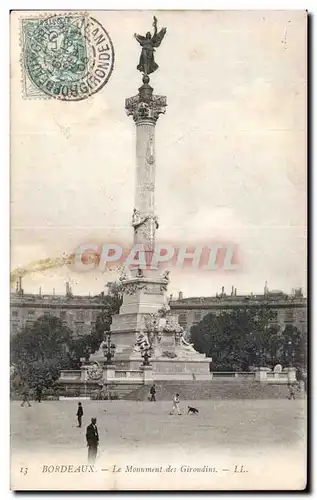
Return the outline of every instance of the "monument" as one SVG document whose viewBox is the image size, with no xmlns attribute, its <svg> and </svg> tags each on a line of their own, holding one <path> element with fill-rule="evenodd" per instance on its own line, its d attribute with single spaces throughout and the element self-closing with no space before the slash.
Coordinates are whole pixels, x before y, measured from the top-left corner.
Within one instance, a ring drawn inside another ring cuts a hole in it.
<svg viewBox="0 0 317 500">
<path fill-rule="evenodd" d="M 134 248 L 140 248 L 138 265 L 131 265 L 120 277 L 123 294 L 123 301 L 119 314 L 113 316 L 111 328 L 112 339 L 116 346 L 114 361 L 116 369 L 127 370 L 131 372 L 140 370 L 140 364 L 145 370 L 151 367 L 153 379 L 205 377 L 210 377 L 209 370 L 210 359 L 199 353 L 185 340 L 183 329 L 178 323 L 177 316 L 173 316 L 170 312 L 166 296 L 169 279 L 169 271 L 161 273 L 156 263 L 155 234 L 159 227 L 158 217 L 155 211 L 155 181 L 156 169 L 155 146 L 155 127 L 160 115 L 165 113 L 167 104 L 165 96 L 153 94 L 149 76 L 159 68 L 154 59 L 155 48 L 159 47 L 166 33 L 166 28 L 157 31 L 157 20 L 154 16 L 154 35 L 149 32 L 144 36 L 134 35 L 142 48 L 139 63 L 137 68 L 142 74 L 142 83 L 137 95 L 125 99 L 126 114 L 134 119 L 136 134 L 136 176 L 135 199 L 132 215 L 132 225 L 134 233 Z M 104 358 L 101 349 L 90 357 L 90 361 L 102 363 Z"/>
</svg>

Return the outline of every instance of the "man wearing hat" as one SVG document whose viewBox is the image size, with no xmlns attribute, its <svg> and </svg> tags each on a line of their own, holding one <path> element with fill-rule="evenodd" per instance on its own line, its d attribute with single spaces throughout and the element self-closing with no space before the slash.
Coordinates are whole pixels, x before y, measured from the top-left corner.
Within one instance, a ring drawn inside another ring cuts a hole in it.
<svg viewBox="0 0 317 500">
<path fill-rule="evenodd" d="M 86 431 L 86 437 L 88 449 L 88 462 L 90 463 L 94 463 L 96 458 L 98 445 L 99 443 L 99 439 L 98 430 L 96 424 L 97 420 L 94 416 L 91 419 L 91 424 L 88 425 Z"/>
</svg>

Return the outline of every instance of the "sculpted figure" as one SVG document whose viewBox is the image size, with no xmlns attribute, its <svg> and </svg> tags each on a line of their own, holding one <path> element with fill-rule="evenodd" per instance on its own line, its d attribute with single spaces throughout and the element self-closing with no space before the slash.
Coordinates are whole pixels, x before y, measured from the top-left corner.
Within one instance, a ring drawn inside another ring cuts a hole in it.
<svg viewBox="0 0 317 500">
<path fill-rule="evenodd" d="M 137 277 L 144 277 L 144 275 L 143 270 L 139 267 L 137 270 Z"/>
<path fill-rule="evenodd" d="M 170 270 L 166 270 L 163 274 L 163 279 L 167 279 L 165 280 L 169 281 L 169 278 Z"/>
<path fill-rule="evenodd" d="M 158 312 L 156 313 L 150 313 L 145 319 L 145 324 L 148 337 L 151 347 L 154 342 L 154 340 L 156 340 L 160 343 L 162 330 L 161 328 L 159 320 L 160 320 L 160 316 Z"/>
<path fill-rule="evenodd" d="M 128 274 L 124 268 L 121 271 L 121 273 L 119 277 L 119 281 L 123 281 L 129 279 L 129 278 Z"/>
<path fill-rule="evenodd" d="M 101 378 L 102 378 L 102 373 L 103 373 L 102 369 L 97 361 L 96 361 L 91 365 L 90 365 L 87 371 L 88 378 L 93 380 L 97 380 Z"/>
<path fill-rule="evenodd" d="M 158 311 L 159 317 L 162 318 L 166 318 L 167 313 L 170 311 L 170 307 L 166 304 L 164 304 Z"/>
<path fill-rule="evenodd" d="M 196 351 L 193 346 L 193 344 L 186 341 L 184 337 L 184 334 L 180 336 L 181 343 L 185 349 L 191 351 L 196 352 Z"/>
<path fill-rule="evenodd" d="M 148 220 L 149 216 L 142 217 L 139 211 L 135 208 L 134 207 L 132 218 L 132 226 L 136 229 L 142 225 L 142 224 Z"/>
<path fill-rule="evenodd" d="M 153 220 L 155 224 L 156 229 L 159 229 L 158 217 L 155 215 L 153 216 Z"/>
<path fill-rule="evenodd" d="M 134 347 L 134 351 L 138 352 L 150 347 L 150 343 L 149 342 L 148 337 L 144 332 L 140 332 L 136 340 L 136 343 Z"/>
<path fill-rule="evenodd" d="M 147 32 L 145 36 L 134 34 L 136 39 L 142 47 L 141 55 L 137 69 L 145 75 L 149 75 L 158 69 L 158 64 L 154 60 L 154 56 L 155 48 L 159 47 L 166 33 L 166 28 L 162 28 L 158 33 L 157 30 L 157 19 L 154 15 L 153 28 L 154 26 L 154 32 L 152 36 L 150 32 Z"/>
</svg>

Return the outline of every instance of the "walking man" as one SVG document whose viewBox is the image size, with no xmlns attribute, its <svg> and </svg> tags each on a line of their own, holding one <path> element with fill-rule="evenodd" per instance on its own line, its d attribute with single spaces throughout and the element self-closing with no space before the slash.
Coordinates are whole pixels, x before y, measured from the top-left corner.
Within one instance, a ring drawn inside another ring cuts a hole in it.
<svg viewBox="0 0 317 500">
<path fill-rule="evenodd" d="M 291 399 L 295 400 L 295 389 L 293 384 L 288 384 L 289 394 L 288 399 L 291 400 Z"/>
<path fill-rule="evenodd" d="M 181 415 L 180 409 L 179 406 L 180 401 L 179 399 L 179 395 L 177 392 L 173 399 L 173 409 L 171 413 L 171 414 L 175 414 L 175 411 L 177 411 L 177 414 L 180 415 Z"/>
<path fill-rule="evenodd" d="M 91 418 L 91 423 L 87 427 L 86 433 L 86 437 L 88 449 L 88 463 L 94 463 L 96 458 L 98 445 L 99 445 L 99 439 L 98 430 L 96 424 L 97 420 L 95 417 Z"/>
<path fill-rule="evenodd" d="M 42 394 L 42 387 L 38 385 L 36 388 L 36 401 L 40 402 L 39 403 L 41 402 Z"/>
<path fill-rule="evenodd" d="M 156 395 L 155 397 L 156 391 L 155 384 L 153 384 L 150 389 L 150 402 L 154 401 L 155 403 L 156 399 Z"/>
<path fill-rule="evenodd" d="M 21 407 L 24 407 L 24 404 L 27 403 L 29 408 L 30 406 L 31 408 L 31 405 L 29 399 L 29 392 L 27 388 L 25 388 L 22 393 L 22 398 L 23 398 L 22 400 Z"/>
<path fill-rule="evenodd" d="M 77 416 L 78 423 L 78 427 L 81 428 L 82 424 L 83 410 L 82 404 L 80 401 L 78 404 L 78 408 L 76 416 Z"/>
</svg>

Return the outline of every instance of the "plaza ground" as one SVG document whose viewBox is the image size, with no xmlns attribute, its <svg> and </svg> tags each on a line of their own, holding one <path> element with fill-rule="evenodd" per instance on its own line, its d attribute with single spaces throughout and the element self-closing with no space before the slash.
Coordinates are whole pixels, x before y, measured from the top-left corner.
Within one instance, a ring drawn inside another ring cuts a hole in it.
<svg viewBox="0 0 317 500">
<path fill-rule="evenodd" d="M 158 489 L 214 489 L 265 488 L 305 488 L 305 456 L 306 400 L 271 399 L 267 400 L 204 400 L 191 403 L 200 410 L 198 415 L 187 415 L 187 407 L 191 401 L 181 401 L 182 415 L 169 415 L 173 404 L 167 400 L 154 403 L 146 401 L 82 401 L 84 409 L 83 427 L 78 429 L 76 419 L 77 401 L 44 401 L 40 403 L 31 402 L 32 407 L 21 407 L 18 401 L 11 402 L 11 486 L 15 489 Z M 93 415 L 97 418 L 100 442 L 96 464 L 96 474 L 43 474 L 43 464 L 87 464 L 87 450 L 85 436 L 86 427 Z M 112 472 L 114 465 L 122 467 L 162 467 L 175 466 L 175 473 L 142 474 L 138 473 L 117 474 Z M 202 473 L 198 474 L 180 472 L 180 465 L 188 467 L 217 467 L 217 474 Z M 234 467 L 243 464 L 248 470 L 246 476 L 233 473 Z M 22 472 L 26 466 L 29 470 L 25 477 Z M 103 467 L 110 471 L 104 473 Z"/>
<path fill-rule="evenodd" d="M 153 445 L 180 444 L 205 446 L 256 447 L 262 444 L 268 446 L 272 445 L 285 446 L 298 443 L 304 438 L 306 400 L 285 400 L 192 401 L 181 402 L 182 416 L 170 415 L 173 403 L 166 401 L 159 401 L 155 403 L 128 401 L 83 401 L 84 414 L 83 427 L 79 429 L 76 422 L 77 401 L 44 401 L 40 403 L 32 402 L 31 408 L 21 407 L 19 401 L 11 402 L 11 442 L 13 450 L 18 449 L 38 450 L 44 447 L 46 451 L 62 449 L 81 450 L 85 447 L 85 429 L 92 416 L 96 416 L 100 439 L 100 448 L 123 446 L 132 447 L 141 444 Z M 199 415 L 187 415 L 187 406 L 191 404 L 199 409 Z"/>
</svg>

